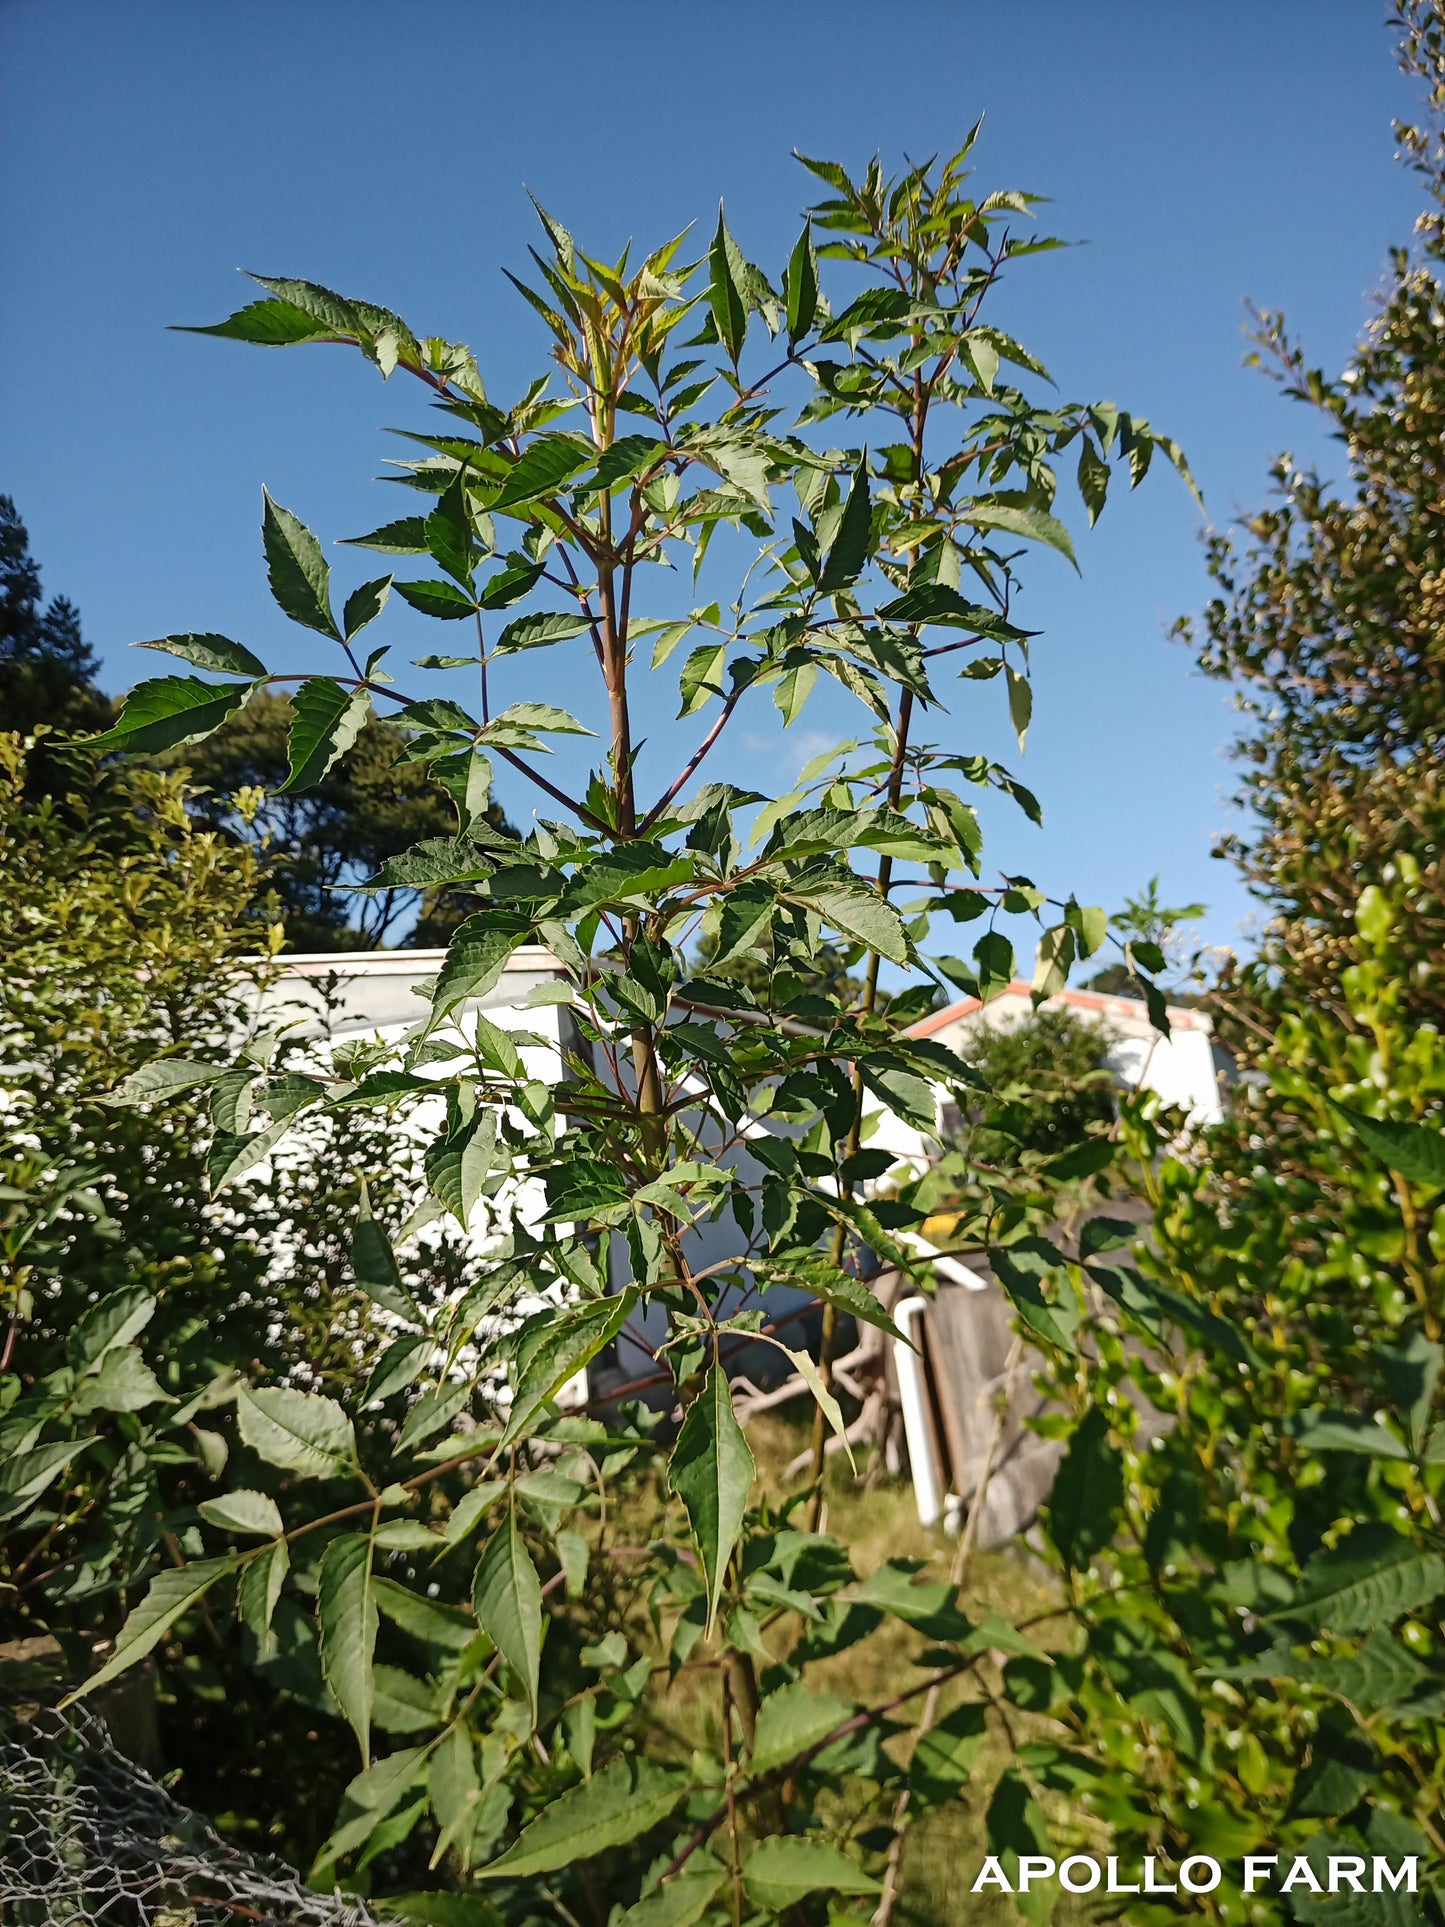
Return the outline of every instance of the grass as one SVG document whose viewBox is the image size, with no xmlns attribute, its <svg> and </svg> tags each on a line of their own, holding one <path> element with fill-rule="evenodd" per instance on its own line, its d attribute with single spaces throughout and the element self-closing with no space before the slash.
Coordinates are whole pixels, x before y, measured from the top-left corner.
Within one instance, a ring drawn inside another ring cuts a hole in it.
<svg viewBox="0 0 1445 1927">
<path fill-rule="evenodd" d="M 985 1855 L 984 1819 L 988 1798 L 1010 1751 L 1002 1731 L 992 1731 L 962 1798 L 930 1814 L 908 1833 L 894 1918 L 899 1927 L 953 1927 L 958 1923 L 1015 1927 L 1019 1917 L 1007 1896 L 972 1896 L 968 1891 Z M 947 1580 L 957 1545 L 950 1536 L 920 1524 L 908 1481 L 857 1482 L 840 1458 L 828 1466 L 823 1525 L 845 1544 L 861 1577 L 888 1559 L 921 1560 L 920 1579 Z M 880 1705 L 925 1679 L 915 1663 L 930 1642 L 891 1616 L 875 1633 L 840 1655 L 809 1667 L 809 1682 L 856 1705 Z M 1034 1618 L 1057 1606 L 1061 1593 L 1052 1577 L 1018 1545 L 974 1553 L 961 1594 L 962 1609 L 976 1621 L 992 1610 L 1013 1624 Z M 671 1683 L 661 1679 L 653 1710 L 669 1750 L 719 1746 L 719 1709 L 712 1674 L 687 1670 Z M 775 1413 L 762 1416 L 747 1427 L 764 1494 L 775 1503 L 787 1495 L 782 1470 L 807 1441 L 803 1425 Z M 940 1711 L 979 1694 L 976 1681 L 948 1687 Z M 768 1650 L 782 1659 L 790 1642 L 785 1619 L 768 1637 Z M 902 1736 L 887 1743 L 900 1764 L 906 1764 L 911 1738 Z M 1075 1918 L 1073 1905 L 1063 1895 L 1054 1917 L 1059 1927 Z M 990 1660 L 981 1670 L 986 1691 L 996 1690 L 999 1672 Z M 895 1797 L 889 1789 L 871 1818 L 885 1818 Z M 1011 1712 L 1016 1738 L 1036 1723 Z M 837 1919 L 866 1919 L 868 1906 Z M 899 1716 L 922 1710 L 921 1694 Z M 1050 1627 L 1043 1626 L 1038 1643 L 1048 1646 Z"/>
</svg>

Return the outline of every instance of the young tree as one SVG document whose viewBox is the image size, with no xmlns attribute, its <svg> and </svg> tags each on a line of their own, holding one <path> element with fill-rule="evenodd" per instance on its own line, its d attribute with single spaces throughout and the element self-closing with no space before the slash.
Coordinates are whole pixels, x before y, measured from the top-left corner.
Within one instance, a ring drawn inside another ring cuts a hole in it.
<svg viewBox="0 0 1445 1927">
<path fill-rule="evenodd" d="M 1037 982 L 1045 993 L 1105 940 L 1105 915 L 1016 879 L 984 882 L 979 804 L 996 794 L 1038 811 L 1010 771 L 941 734 L 945 694 L 995 682 L 1021 735 L 1029 720 L 1029 633 L 1017 623 L 1018 565 L 1032 543 L 1072 558 L 1055 465 L 1067 456 L 1092 520 L 1120 468 L 1137 484 L 1168 441 L 1116 406 L 1036 399 L 1045 371 L 992 317 L 1001 281 L 1049 243 L 1027 232 L 1032 197 L 969 188 L 969 140 L 948 162 L 854 180 L 832 162 L 805 163 L 825 187 L 779 280 L 748 261 L 723 218 L 700 262 L 676 239 L 634 263 L 591 258 L 548 213 L 527 300 L 543 321 L 560 383 L 542 375 L 509 407 L 493 401 L 467 348 L 413 332 L 395 313 L 291 279 L 207 333 L 266 345 L 343 344 L 420 383 L 438 414 L 404 476 L 418 508 L 358 539 L 377 554 L 422 558 L 422 576 L 361 582 L 337 614 L 322 546 L 295 515 L 266 497 L 263 540 L 273 593 L 290 618 L 336 645 L 334 676 L 276 677 L 241 641 L 177 634 L 159 644 L 203 673 L 140 684 L 99 749 L 156 752 L 205 737 L 277 683 L 296 682 L 288 787 L 314 785 L 386 704 L 455 808 L 455 830 L 383 865 L 375 888 L 448 886 L 474 897 L 400 1060 L 358 1078 L 288 1083 L 287 1112 L 445 1096 L 446 1124 L 427 1157 L 435 1197 L 464 1224 L 496 1213 L 495 1263 L 465 1300 L 431 1316 L 396 1292 L 392 1251 L 366 1214 L 356 1227 L 357 1278 L 395 1312 L 404 1337 L 366 1393 L 395 1417 L 363 1440 L 336 1400 L 257 1385 L 237 1392 L 237 1429 L 248 1456 L 289 1470 L 284 1522 L 239 1493 L 205 1512 L 204 1553 L 155 1585 L 92 1685 L 130 1666 L 198 1606 L 264 1648 L 280 1600 L 291 1639 L 309 1638 L 362 1759 L 321 1867 L 426 1846 L 459 1879 L 473 1866 L 505 1918 L 528 1913 L 539 1877 L 568 1910 L 641 1894 L 636 1921 L 809 1914 L 824 1893 L 869 1893 L 867 1820 L 899 1776 L 878 1740 L 926 1691 L 975 1676 L 1004 1631 L 972 1627 L 949 1588 L 916 1587 L 897 1563 L 859 1582 L 844 1551 L 819 1532 L 824 1426 L 842 1426 L 828 1366 L 837 1317 L 885 1318 L 863 1281 L 878 1255 L 908 1271 L 918 1261 L 896 1234 L 922 1222 L 910 1195 L 870 1203 L 864 1104 L 873 1098 L 932 1130 L 938 1085 L 959 1090 L 969 1075 L 950 1053 L 904 1034 L 943 980 L 988 992 L 1014 974 L 1006 915 L 1043 924 Z M 802 1285 L 826 1306 L 822 1359 L 792 1358 L 816 1388 L 814 1485 L 777 1511 L 758 1501 L 726 1374 L 735 1334 L 756 1343 L 771 1288 Z M 644 1310 L 685 1415 L 665 1460 L 673 1504 L 661 1535 L 632 1545 L 599 1495 L 608 1467 L 661 1450 L 656 1431 L 558 1416 L 557 1390 Z M 866 729 L 773 800 L 708 775 L 728 725 L 766 693 L 790 725 L 822 676 L 855 697 Z M 548 1084 L 529 1073 L 514 1037 L 464 1010 L 527 942 L 559 958 L 583 1043 Z M 927 1631 L 936 1665 L 886 1706 L 862 1707 L 810 1686 L 807 1672 L 891 1616 Z M 716 1758 L 642 1747 L 649 1682 L 687 1670 L 712 1695 Z M 392 590 L 446 627 L 440 694 L 422 694 L 366 636 Z M 693 750 L 663 774 L 634 728 L 640 650 L 659 675 L 679 656 L 680 721 L 698 717 Z M 972 1700 L 941 1724 L 915 1777 L 919 1812 L 961 1784 L 989 1716 Z M 590 731 L 552 696 L 581 686 L 594 670 L 602 755 L 575 793 L 545 770 L 548 738 Z M 485 821 L 492 758 L 529 780 L 546 814 L 520 841 Z M 826 932 L 862 989 L 819 1005 L 807 978 Z M 1028 1849 L 1035 1812 L 1011 1787 L 996 1804 L 1002 1849 Z M 967 963 L 923 949 L 937 920 L 984 927 Z M 543 1306 L 497 1348 L 486 1317 L 524 1291 Z M 546 1197 L 535 1219 L 507 1214 L 505 1180 L 525 1175 Z M 588 1641 L 568 1600 L 596 1611 L 625 1584 L 628 1605 Z M 251 1059 L 246 1084 L 255 1113 L 275 1116 L 265 1064 Z M 745 957 L 770 972 L 771 1010 L 728 967 Z M 921 980 L 881 1012 L 882 962 Z M 703 1264 L 693 1231 L 721 1226 L 727 1255 Z M 510 1390 L 493 1408 L 478 1387 L 501 1357 Z M 165 1063 L 130 1084 L 136 1102 L 164 1090 Z M 1019 1302 L 1047 1319 L 1047 1289 L 1024 1277 Z M 374 1755 L 377 1725 L 406 1743 Z"/>
</svg>

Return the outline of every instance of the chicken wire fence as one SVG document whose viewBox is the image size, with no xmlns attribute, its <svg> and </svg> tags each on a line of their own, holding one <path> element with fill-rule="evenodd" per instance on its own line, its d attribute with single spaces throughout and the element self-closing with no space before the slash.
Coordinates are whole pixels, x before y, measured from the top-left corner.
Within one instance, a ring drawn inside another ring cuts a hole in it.
<svg viewBox="0 0 1445 1927">
<path fill-rule="evenodd" d="M 101 1722 L 87 1713 L 68 1715 L 46 1708 L 22 1718 L 0 1705 L 0 1922 L 5 1927 L 379 1927 L 375 1916 L 354 1897 L 311 1893 L 295 1870 L 228 1845 L 201 1816 L 184 1808 L 147 1774 L 113 1747 Z"/>
</svg>

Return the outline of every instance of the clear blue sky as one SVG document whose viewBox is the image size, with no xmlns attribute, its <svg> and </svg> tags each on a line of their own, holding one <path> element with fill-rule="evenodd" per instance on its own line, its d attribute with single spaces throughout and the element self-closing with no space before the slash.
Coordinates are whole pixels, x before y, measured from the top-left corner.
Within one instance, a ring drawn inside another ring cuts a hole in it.
<svg viewBox="0 0 1445 1927">
<path fill-rule="evenodd" d="M 470 342 L 494 392 L 507 396 L 539 362 L 540 328 L 502 278 L 534 236 L 524 182 L 599 253 L 711 221 L 720 195 L 747 254 L 780 269 L 809 193 L 792 147 L 857 164 L 948 147 L 984 111 L 979 182 L 1051 194 L 1050 229 L 1088 244 L 1022 268 L 994 314 L 1046 359 L 1066 396 L 1115 399 L 1183 442 L 1217 525 L 1261 499 L 1270 455 L 1287 447 L 1337 473 L 1338 453 L 1260 376 L 1241 369 L 1243 299 L 1284 308 L 1319 363 L 1337 368 L 1365 317 L 1390 245 L 1409 239 L 1415 194 L 1392 157 L 1391 117 L 1412 107 L 1376 6 L 1361 0 L 1209 0 L 1195 7 L 1126 0 L 719 4 L 378 4 L 373 0 L 195 6 L 194 0 L 6 0 L 1 9 L 4 305 L 0 317 L 1 488 L 15 495 L 51 589 L 77 600 L 111 688 L 122 689 L 156 662 L 126 653 L 134 639 L 190 628 L 230 632 L 282 668 L 322 664 L 269 604 L 257 533 L 262 482 L 330 542 L 400 513 L 395 491 L 374 486 L 392 426 L 424 426 L 419 395 L 383 386 L 358 357 L 304 350 L 281 355 L 164 331 L 168 322 L 218 320 L 248 297 L 237 267 L 312 278 L 399 309 L 416 329 Z M 1046 550 L 1033 566 L 1024 621 L 1045 633 L 1036 647 L 1036 718 L 1021 771 L 1046 806 L 1043 832 L 997 818 L 993 861 L 1110 907 L 1156 871 L 1168 900 L 1207 899 L 1213 940 L 1237 943 L 1248 900 L 1209 845 L 1228 820 L 1230 701 L 1163 632 L 1206 596 L 1197 511 L 1167 469 L 1111 505 L 1093 535 L 1076 514 L 1083 582 Z M 840 694 L 780 738 L 764 707 L 738 740 L 726 774 L 771 790 L 822 740 L 858 727 Z M 1009 752 L 997 685 L 966 685 L 945 728 L 959 748 Z M 438 627 L 402 609 L 386 618 L 398 658 L 437 646 Z M 684 751 L 693 737 L 660 703 L 645 719 L 661 749 Z M 373 559 L 342 549 L 336 568 L 348 587 Z"/>
</svg>

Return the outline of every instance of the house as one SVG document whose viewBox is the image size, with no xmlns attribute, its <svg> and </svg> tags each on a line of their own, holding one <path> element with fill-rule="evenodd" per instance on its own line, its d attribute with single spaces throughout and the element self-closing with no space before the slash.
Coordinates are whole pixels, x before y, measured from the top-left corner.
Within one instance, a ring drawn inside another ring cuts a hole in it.
<svg viewBox="0 0 1445 1927">
<path fill-rule="evenodd" d="M 987 1497 L 979 1537 L 985 1546 L 1011 1537 L 1031 1523 L 1051 1484 L 1059 1449 L 1027 1428 L 1040 1399 L 1032 1387 L 1032 1354 L 1014 1354 L 1011 1307 L 980 1254 L 945 1254 L 928 1246 L 938 1289 L 931 1299 L 913 1292 L 903 1279 L 886 1274 L 874 1281 L 913 1345 L 886 1344 L 887 1356 L 872 1357 L 882 1336 L 869 1328 L 860 1351 L 864 1396 L 882 1395 L 885 1378 L 896 1394 L 920 1515 L 927 1522 L 960 1517 L 987 1465 Z M 423 1013 L 422 999 L 446 955 L 442 949 L 285 955 L 256 1012 L 262 1029 L 290 1025 L 294 1034 L 321 1042 L 376 1036 L 399 1043 Z M 1050 1001 L 1109 1029 L 1111 1065 L 1125 1084 L 1154 1090 L 1200 1126 L 1219 1120 L 1222 1110 L 1210 1020 L 1198 1010 L 1170 1007 L 1171 1037 L 1159 1037 L 1137 1000 L 1067 989 Z M 547 950 L 526 946 L 514 952 L 495 987 L 473 1005 L 501 1028 L 531 1034 L 521 1053 L 532 1075 L 549 1081 L 559 1075 L 563 1054 L 581 1043 L 568 1003 L 558 995 L 566 974 Z M 986 1005 L 966 998 L 919 1021 L 908 1034 L 934 1039 L 966 1056 L 969 1037 L 982 1025 L 1017 1025 L 1034 1010 L 1030 985 L 1015 981 Z M 652 1348 L 663 1335 L 661 1317 L 642 1308 L 610 1357 L 567 1389 L 567 1403 L 609 1392 L 656 1372 Z M 925 1167 L 938 1150 L 934 1139 L 887 1111 L 873 1117 L 869 1142 L 894 1152 L 895 1170 Z M 730 1219 L 702 1223 L 693 1234 L 701 1267 L 740 1252 L 743 1240 Z M 769 1316 L 796 1316 L 809 1302 L 806 1293 L 776 1288 L 768 1293 Z M 767 1120 L 748 1119 L 727 1159 L 763 1171 L 747 1150 L 747 1139 L 769 1132 Z M 510 1203 L 524 1221 L 541 1210 L 540 1185 L 523 1178 Z M 415 1116 L 413 1128 L 423 1133 L 437 1129 L 441 1102 Z M 614 1239 L 614 1287 L 627 1282 L 625 1249 Z M 743 1352 L 742 1369 L 755 1371 L 757 1361 Z M 492 1234 L 477 1233 L 479 1256 Z"/>
<path fill-rule="evenodd" d="M 1228 1068 L 1214 1042 L 1210 1017 L 1197 1009 L 1169 1005 L 1170 1036 L 1164 1038 L 1154 1029 L 1143 1000 L 1067 988 L 1048 1000 L 1048 1007 L 1065 1009 L 1083 1022 L 1104 1026 L 1110 1036 L 1109 1067 L 1126 1086 L 1154 1090 L 1165 1103 L 1183 1109 L 1191 1125 L 1202 1127 L 1219 1122 L 1223 1115 L 1221 1084 Z M 984 1004 L 971 996 L 930 1014 L 910 1028 L 909 1036 L 936 1039 L 966 1058 L 969 1036 L 981 1027 L 1011 1028 L 1026 1020 L 1034 1011 L 1032 986 L 1017 979 Z"/>
<path fill-rule="evenodd" d="M 353 1040 L 376 1038 L 398 1045 L 426 1013 L 424 999 L 447 954 L 442 948 L 283 954 L 257 1001 L 251 1020 L 260 1031 L 282 1029 L 323 1056 Z M 480 1011 L 500 1029 L 528 1035 L 519 1052 L 530 1077 L 552 1083 L 560 1077 L 564 1054 L 586 1049 L 562 988 L 568 982 L 559 961 L 542 947 L 524 946 L 513 951 L 496 985 L 479 999 L 469 999 L 456 1013 L 464 1027 L 471 1012 Z M 610 1394 L 658 1375 L 654 1349 L 666 1334 L 665 1313 L 643 1303 L 613 1346 L 563 1392 L 564 1404 Z M 730 1217 L 703 1220 L 689 1236 L 693 1263 L 700 1269 L 742 1252 L 745 1243 Z M 506 1211 L 524 1223 L 537 1223 L 546 1208 L 541 1182 L 522 1176 L 505 1188 Z M 411 1106 L 400 1126 L 415 1143 L 425 1142 L 440 1130 L 444 1113 L 440 1098 Z M 768 1293 L 768 1316 L 793 1320 L 814 1302 L 806 1291 L 776 1285 Z M 725 1161 L 745 1167 L 751 1181 L 761 1181 L 765 1168 L 749 1156 L 745 1141 L 777 1127 L 747 1118 L 740 1129 L 743 1142 L 724 1153 Z M 759 1343 L 738 1356 L 745 1369 L 765 1377 L 777 1369 L 774 1349 Z M 630 1278 L 624 1240 L 611 1240 L 611 1285 L 620 1290 Z M 496 1238 L 495 1222 L 477 1222 L 468 1239 L 480 1259 Z M 903 1127 L 908 1148 L 918 1149 L 918 1135 Z M 531 1311 L 538 1301 L 523 1299 L 515 1309 Z M 304 1156 L 304 1120 L 296 1152 Z M 703 1142 L 716 1133 L 704 1125 Z"/>
<path fill-rule="evenodd" d="M 445 949 L 283 953 L 274 977 L 260 999 L 257 1016 L 263 1029 L 293 1022 L 304 1037 L 376 1035 L 396 1042 L 424 1016 L 423 996 L 445 959 Z M 562 1020 L 558 1003 L 533 1005 L 532 992 L 565 980 L 558 961 L 540 946 L 523 946 L 514 951 L 497 986 L 468 1008 L 483 1008 L 492 1020 L 509 1029 L 527 1028 L 561 1044 Z"/>
<path fill-rule="evenodd" d="M 913 1346 L 893 1344 L 890 1363 L 895 1376 L 919 1515 L 924 1523 L 957 1522 L 986 1480 L 977 1542 L 985 1546 L 1009 1539 L 1030 1526 L 1050 1490 L 1061 1453 L 1059 1442 L 1038 1436 L 1027 1423 L 1046 1408 L 1034 1380 L 1040 1356 L 1014 1339 L 1012 1310 L 983 1253 L 936 1253 L 933 1263 L 935 1293 L 900 1297 L 893 1314 Z M 1229 1069 L 1213 1040 L 1210 1017 L 1194 1008 L 1169 1006 L 1170 1036 L 1155 1031 L 1143 1001 L 1067 988 L 1047 1002 L 1109 1032 L 1109 1067 L 1128 1088 L 1146 1088 L 1184 1113 L 1190 1127 L 1205 1128 L 1223 1117 L 1222 1087 Z M 915 1023 L 909 1034 L 939 1041 L 967 1058 L 970 1038 L 982 1027 L 1012 1028 L 1035 1011 L 1031 984 L 1016 979 L 986 1004 L 968 997 Z M 1113 1200 L 1109 1215 L 1128 1218 L 1144 1215 L 1132 1200 Z"/>
<path fill-rule="evenodd" d="M 310 1068 L 325 1070 L 333 1054 L 358 1041 L 376 1039 L 399 1047 L 425 1016 L 431 984 L 446 958 L 445 949 L 283 953 L 255 995 L 249 1021 L 257 1032 L 281 1032 L 314 1060 Z M 558 1080 L 563 1054 L 579 1042 L 563 970 L 551 953 L 539 946 L 522 946 L 513 951 L 497 984 L 480 998 L 469 999 L 457 1014 L 463 1025 L 479 1010 L 494 1026 L 519 1035 L 519 1054 L 530 1078 L 552 1084 Z M 467 1232 L 467 1246 L 479 1261 L 492 1249 L 505 1222 L 537 1223 L 547 1206 L 541 1181 L 525 1176 L 507 1182 L 503 1213 L 478 1212 Z M 395 1128 L 418 1149 L 439 1135 L 446 1116 L 441 1094 L 410 1105 Z M 303 1113 L 290 1140 L 271 1153 L 274 1158 L 305 1160 L 311 1135 L 329 1128 L 323 1116 Z M 558 1394 L 560 1404 L 573 1407 L 590 1396 L 586 1373 L 580 1373 Z M 510 1305 L 507 1317 L 514 1320 L 541 1308 L 544 1299 L 523 1294 Z M 423 1226 L 417 1235 L 423 1240 L 436 1235 L 435 1227 Z M 419 1184 L 414 1203 L 424 1202 Z M 383 1326 L 391 1315 L 376 1313 Z"/>
</svg>

